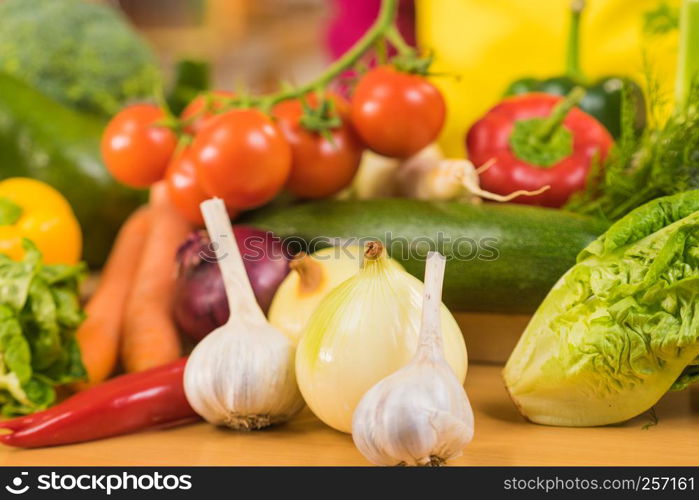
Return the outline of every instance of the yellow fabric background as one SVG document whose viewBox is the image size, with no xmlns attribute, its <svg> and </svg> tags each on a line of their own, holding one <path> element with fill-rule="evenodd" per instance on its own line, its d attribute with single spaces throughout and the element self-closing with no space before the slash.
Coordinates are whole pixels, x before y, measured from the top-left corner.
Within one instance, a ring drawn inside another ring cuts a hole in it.
<svg viewBox="0 0 699 500">
<path fill-rule="evenodd" d="M 448 102 L 448 116 L 441 143 L 449 156 L 464 156 L 464 135 L 469 126 L 498 101 L 509 83 L 522 76 L 548 77 L 563 74 L 569 21 L 569 0 L 417 0 L 417 36 L 422 46 L 433 49 L 436 59 L 431 71 L 459 75 L 460 79 L 442 76 L 433 79 L 442 90 Z M 581 66 L 590 79 L 608 75 L 631 76 L 644 86 L 645 82 L 643 58 L 646 53 L 653 74 L 667 97 L 672 98 L 678 47 L 678 31 L 673 30 L 666 34 L 649 37 L 643 34 L 644 14 L 657 8 L 664 0 L 588 0 L 581 23 Z M 666 0 L 671 7 L 677 8 L 681 0 Z"/>
</svg>

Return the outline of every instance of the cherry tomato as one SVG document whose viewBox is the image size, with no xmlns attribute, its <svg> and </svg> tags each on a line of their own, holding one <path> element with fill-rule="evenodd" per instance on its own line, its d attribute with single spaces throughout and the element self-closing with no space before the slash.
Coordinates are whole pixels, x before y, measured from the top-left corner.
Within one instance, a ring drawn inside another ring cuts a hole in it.
<svg viewBox="0 0 699 500">
<path fill-rule="evenodd" d="M 291 147 L 292 155 L 292 167 L 287 187 L 294 195 L 304 198 L 320 198 L 334 195 L 350 184 L 360 164 L 363 149 L 363 145 L 349 122 L 349 103 L 339 96 L 333 95 L 328 97 L 334 102 L 337 113 L 344 122 L 340 127 L 329 130 L 331 140 L 318 133 L 305 129 L 300 122 L 303 112 L 303 106 L 299 100 L 285 100 L 274 107 L 273 114 L 278 120 L 278 125 Z M 310 95 L 307 102 L 313 107 L 318 105 L 317 97 Z"/>
<path fill-rule="evenodd" d="M 193 122 L 189 124 L 185 127 L 185 131 L 193 135 L 197 134 L 211 117 L 215 116 L 215 112 L 224 106 L 224 101 L 215 97 L 234 97 L 235 93 L 225 90 L 215 90 L 206 95 L 199 95 L 191 101 L 181 113 L 181 120 L 188 120 L 196 116 Z M 209 109 L 202 111 L 208 103 Z"/>
<path fill-rule="evenodd" d="M 440 91 L 422 76 L 401 72 L 389 66 L 380 66 L 371 70 L 361 78 L 354 92 L 351 103 L 351 116 L 354 126 L 365 143 L 373 150 L 382 155 L 399 158 L 406 158 L 418 152 L 436 139 L 444 125 L 446 105 Z"/>
<path fill-rule="evenodd" d="M 227 204 L 237 209 L 247 209 L 260 206 L 274 198 L 287 181 L 291 168 L 291 150 L 283 135 L 271 119 L 257 109 L 237 109 L 225 112 L 212 118 L 194 139 L 191 147 L 199 181 L 205 193 L 210 196 L 216 196 L 225 200 Z"/>
<path fill-rule="evenodd" d="M 129 186 L 138 188 L 147 187 L 162 179 L 175 149 L 177 140 L 175 134 L 167 128 L 153 125 L 164 118 L 164 113 L 157 106 L 146 104 L 137 104 L 125 108 L 114 116 L 107 126 L 102 136 L 101 147 L 102 157 L 107 168 L 115 179 Z"/>
<path fill-rule="evenodd" d="M 210 197 L 203 190 L 200 185 L 197 178 L 195 165 L 192 159 L 191 149 L 187 148 L 177 155 L 173 160 L 167 170 L 165 179 L 170 195 L 171 199 L 183 217 L 193 223 L 202 225 L 204 221 L 200 208 L 200 204 Z M 237 214 L 234 209 L 227 207 L 230 217 L 234 218 Z"/>
</svg>

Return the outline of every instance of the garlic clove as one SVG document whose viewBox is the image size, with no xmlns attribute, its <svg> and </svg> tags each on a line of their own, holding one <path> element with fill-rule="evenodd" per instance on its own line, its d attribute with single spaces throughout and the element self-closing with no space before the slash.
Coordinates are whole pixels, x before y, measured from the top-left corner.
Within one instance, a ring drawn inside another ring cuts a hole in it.
<svg viewBox="0 0 699 500">
<path fill-rule="evenodd" d="M 461 455 L 463 448 L 472 440 L 474 429 L 474 416 L 468 399 L 463 388 L 448 365 L 429 363 L 413 363 L 384 379 L 367 392 L 358 405 L 353 417 L 352 433 L 355 444 L 362 454 L 374 464 L 391 466 L 400 465 L 440 465 L 451 459 Z"/>
<path fill-rule="evenodd" d="M 224 204 L 219 198 L 202 202 L 202 210 L 222 274 L 231 313 L 228 322 L 205 337 L 193 350 L 186 365 L 184 375 L 184 387 L 186 398 L 194 410 L 209 422 L 239 430 L 252 430 L 283 422 L 294 416 L 304 405 L 297 385 L 294 368 L 295 348 L 287 337 L 268 323 L 256 300 L 248 279 Z"/>
<path fill-rule="evenodd" d="M 275 329 L 260 325 L 255 332 L 255 337 L 248 335 L 232 335 L 223 326 L 211 333 L 200 342 L 190 356 L 184 374 L 186 396 L 193 409 L 210 423 L 238 430 L 255 430 L 287 421 L 302 409 L 304 404 L 297 387 L 293 366 L 295 350 L 286 337 Z"/>
<path fill-rule="evenodd" d="M 422 318 L 418 351 L 409 364 L 380 381 L 366 392 L 355 409 L 352 421 L 352 435 L 357 448 L 371 462 L 378 465 L 441 465 L 450 459 L 458 456 L 473 437 L 474 419 L 470 403 L 461 383 L 445 359 L 441 328 L 441 294 L 445 260 L 443 256 L 433 252 L 428 256 Z"/>
</svg>

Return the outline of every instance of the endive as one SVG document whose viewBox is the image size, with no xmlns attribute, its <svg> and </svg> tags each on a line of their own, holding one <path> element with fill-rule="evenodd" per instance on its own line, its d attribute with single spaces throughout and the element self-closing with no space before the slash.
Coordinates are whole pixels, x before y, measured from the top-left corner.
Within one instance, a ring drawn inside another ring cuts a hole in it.
<svg viewBox="0 0 699 500">
<path fill-rule="evenodd" d="M 536 423 L 567 426 L 588 426 L 609 424 L 623 421 L 647 411 L 671 388 L 683 388 L 697 378 L 696 361 L 699 356 L 699 189 L 655 200 L 633 211 L 613 225 L 607 232 L 581 252 L 577 263 L 556 284 L 533 317 L 505 367 L 504 378 L 512 398 L 524 416 Z"/>
</svg>

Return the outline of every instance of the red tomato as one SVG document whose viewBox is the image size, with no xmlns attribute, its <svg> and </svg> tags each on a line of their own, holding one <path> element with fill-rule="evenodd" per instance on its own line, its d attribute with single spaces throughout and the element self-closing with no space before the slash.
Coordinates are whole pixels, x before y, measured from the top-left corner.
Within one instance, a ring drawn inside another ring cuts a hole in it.
<svg viewBox="0 0 699 500">
<path fill-rule="evenodd" d="M 354 92 L 351 105 L 351 116 L 354 126 L 365 143 L 373 150 L 382 155 L 399 158 L 406 158 L 418 152 L 436 139 L 444 125 L 446 105 L 440 91 L 420 75 L 400 72 L 389 66 L 379 66 L 365 74 L 360 80 Z"/>
<path fill-rule="evenodd" d="M 200 95 L 193 99 L 186 107 L 181 114 L 181 120 L 189 120 L 196 116 L 195 120 L 185 127 L 185 132 L 195 135 L 201 130 L 203 126 L 211 117 L 215 116 L 215 112 L 221 109 L 224 105 L 224 101 L 215 97 L 226 97 L 228 98 L 236 96 L 233 92 L 225 90 L 215 90 L 205 95 Z M 203 110 L 208 103 L 210 109 Z"/>
<path fill-rule="evenodd" d="M 199 181 L 205 193 L 224 199 L 228 205 L 237 209 L 247 209 L 261 206 L 275 197 L 287 181 L 291 168 L 291 150 L 283 135 L 273 122 L 259 110 L 251 109 L 235 109 L 216 116 L 207 125 L 195 138 L 191 146 L 193 158 Z"/>
<path fill-rule="evenodd" d="M 129 186 L 138 188 L 147 187 L 162 179 L 175 149 L 177 140 L 176 136 L 170 129 L 153 125 L 166 116 L 157 106 L 146 104 L 137 104 L 125 108 L 114 116 L 107 126 L 102 136 L 101 147 L 102 157 L 107 168 L 115 179 Z"/>
<path fill-rule="evenodd" d="M 332 140 L 329 140 L 321 134 L 307 130 L 300 124 L 303 108 L 299 100 L 285 100 L 274 107 L 273 114 L 278 120 L 278 125 L 291 146 L 292 156 L 292 167 L 287 187 L 294 195 L 304 198 L 320 198 L 334 195 L 350 184 L 360 164 L 363 147 L 362 143 L 349 122 L 349 103 L 339 96 L 331 95 L 336 111 L 344 122 L 340 127 L 329 130 Z M 314 96 L 309 96 L 308 103 L 314 107 L 319 103 Z"/>
<path fill-rule="evenodd" d="M 167 170 L 165 178 L 169 193 L 171 199 L 178 210 L 183 217 L 192 223 L 202 225 L 204 222 L 199 205 L 209 197 L 200 187 L 196 174 L 196 169 L 192 159 L 191 150 L 187 148 L 176 156 L 171 163 Z M 236 214 L 229 212 L 232 217 Z"/>
</svg>

